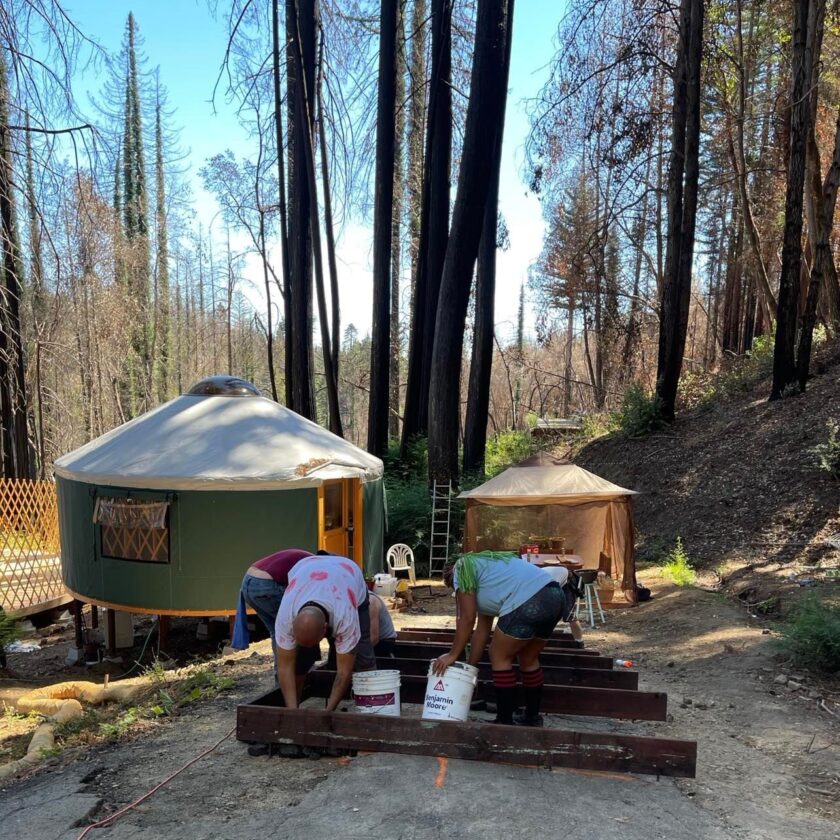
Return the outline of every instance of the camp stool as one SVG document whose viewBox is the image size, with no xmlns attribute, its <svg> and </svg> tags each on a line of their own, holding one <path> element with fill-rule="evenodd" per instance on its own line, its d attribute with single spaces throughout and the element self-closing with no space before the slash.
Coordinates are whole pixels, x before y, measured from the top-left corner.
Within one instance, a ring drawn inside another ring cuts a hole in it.
<svg viewBox="0 0 840 840">
<path fill-rule="evenodd" d="M 396 571 L 407 571 L 411 585 L 416 585 L 416 577 L 414 563 L 414 557 L 412 549 L 407 544 L 394 544 L 388 551 L 386 557 L 386 562 L 391 574 L 396 577 Z"/>
<path fill-rule="evenodd" d="M 582 596 L 577 602 L 575 613 L 575 618 L 579 617 L 581 600 L 585 602 L 585 608 L 588 613 L 590 627 L 594 629 L 596 625 L 593 606 L 597 603 L 597 607 L 600 617 L 601 623 L 605 625 L 605 617 L 598 592 L 597 584 L 598 570 L 593 569 L 581 571 L 577 573 L 579 583 L 582 588 Z"/>
</svg>

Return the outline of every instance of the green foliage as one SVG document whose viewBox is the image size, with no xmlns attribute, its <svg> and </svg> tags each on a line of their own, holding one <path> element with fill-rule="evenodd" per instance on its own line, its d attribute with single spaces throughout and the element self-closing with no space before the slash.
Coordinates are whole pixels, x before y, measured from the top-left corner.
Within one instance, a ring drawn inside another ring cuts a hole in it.
<svg viewBox="0 0 840 840">
<path fill-rule="evenodd" d="M 99 730 L 100 724 L 99 717 L 96 710 L 88 708 L 84 710 L 82 715 L 60 724 L 55 727 L 55 738 L 59 743 L 64 744 L 68 739 L 77 738 L 83 734 Z"/>
<path fill-rule="evenodd" d="M 510 430 L 499 433 L 487 442 L 485 469 L 487 477 L 493 477 L 514 464 L 521 462 L 545 447 L 536 440 L 527 432 Z"/>
<path fill-rule="evenodd" d="M 840 481 L 840 422 L 830 418 L 827 422 L 828 436 L 826 441 L 817 445 L 810 450 L 810 454 L 814 457 L 817 468 L 827 473 L 835 480 Z"/>
<path fill-rule="evenodd" d="M 832 674 L 840 673 L 840 607 L 831 606 L 820 601 L 816 595 L 809 595 L 800 602 L 790 620 L 782 626 L 780 644 L 783 650 L 799 665 Z"/>
<path fill-rule="evenodd" d="M 579 434 L 579 444 L 582 445 L 600 437 L 610 434 L 620 429 L 619 418 L 615 413 L 598 413 L 596 414 L 586 414 L 581 419 L 581 430 Z"/>
<path fill-rule="evenodd" d="M 124 712 L 113 722 L 105 723 L 101 723 L 99 727 L 99 732 L 101 736 L 110 740 L 116 740 L 122 737 L 130 731 L 140 718 L 140 710 L 136 707 L 130 707 Z"/>
<path fill-rule="evenodd" d="M 387 518 L 386 539 L 386 546 L 403 543 L 411 547 L 415 555 L 415 562 L 419 573 L 425 573 L 429 563 L 431 513 L 431 499 L 426 478 L 424 476 L 411 479 L 386 479 Z"/>
<path fill-rule="evenodd" d="M 742 357 L 729 361 L 720 373 L 683 373 L 679 386 L 679 403 L 686 408 L 707 405 L 730 398 L 734 395 L 748 391 L 771 374 L 775 339 L 774 334 L 755 337 L 750 351 Z"/>
<path fill-rule="evenodd" d="M 221 676 L 210 668 L 204 667 L 196 670 L 185 679 L 166 686 L 161 685 L 156 691 L 150 710 L 155 717 L 172 716 L 180 709 L 197 701 L 213 699 L 221 692 L 234 686 L 234 681 L 229 677 Z M 158 681 L 158 677 L 153 672 L 152 679 Z"/>
<path fill-rule="evenodd" d="M 619 415 L 619 425 L 623 432 L 630 437 L 635 438 L 641 437 L 664 428 L 667 424 L 662 414 L 662 406 L 660 398 L 654 394 L 650 394 L 638 385 L 633 385 L 625 392 L 621 411 Z"/>
<path fill-rule="evenodd" d="M 691 565 L 683 545 L 681 537 L 678 536 L 675 548 L 667 555 L 666 560 L 662 568 L 663 575 L 677 585 L 682 587 L 695 585 L 696 579 L 696 574 L 694 569 Z"/>
<path fill-rule="evenodd" d="M 406 481 L 417 480 L 426 480 L 428 472 L 428 444 L 425 437 L 415 437 L 407 444 L 405 458 L 401 454 L 400 441 L 391 440 L 386 454 L 383 459 L 386 477 L 390 479 Z"/>
<path fill-rule="evenodd" d="M 10 617 L 0 609 L 0 654 L 2 651 L 3 647 L 19 638 L 21 634 L 18 621 Z"/>
</svg>

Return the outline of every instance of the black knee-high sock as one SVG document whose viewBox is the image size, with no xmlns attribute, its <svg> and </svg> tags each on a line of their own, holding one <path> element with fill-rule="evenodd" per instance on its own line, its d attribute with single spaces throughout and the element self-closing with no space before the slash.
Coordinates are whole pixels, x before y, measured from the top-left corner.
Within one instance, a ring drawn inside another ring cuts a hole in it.
<svg viewBox="0 0 840 840">
<path fill-rule="evenodd" d="M 512 724 L 512 719 L 516 704 L 516 675 L 512 669 L 500 671 L 493 670 L 493 682 L 497 708 L 497 723 Z"/>
<path fill-rule="evenodd" d="M 544 683 L 544 673 L 541 666 L 537 670 L 528 672 L 521 673 L 525 696 L 525 711 L 527 718 L 532 719 L 536 718 L 539 714 L 543 687 Z"/>
</svg>

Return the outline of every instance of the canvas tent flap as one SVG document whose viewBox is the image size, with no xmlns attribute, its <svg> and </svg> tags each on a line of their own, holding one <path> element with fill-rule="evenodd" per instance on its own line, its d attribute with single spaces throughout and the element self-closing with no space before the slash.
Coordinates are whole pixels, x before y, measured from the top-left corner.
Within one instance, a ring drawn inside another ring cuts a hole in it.
<svg viewBox="0 0 840 840">
<path fill-rule="evenodd" d="M 55 473 L 62 478 L 100 485 L 149 489 L 196 490 L 253 490 L 317 486 L 333 478 L 357 478 L 364 482 L 379 479 L 383 473 L 382 461 L 279 404 L 260 396 L 246 399 L 223 396 L 183 395 L 117 428 L 56 461 Z"/>
<path fill-rule="evenodd" d="M 494 505 L 539 505 L 548 503 L 563 504 L 565 500 L 577 504 L 593 501 L 633 496 L 635 492 L 616 485 L 568 461 L 542 454 L 508 469 L 478 487 L 460 494 L 459 498 Z"/>
</svg>

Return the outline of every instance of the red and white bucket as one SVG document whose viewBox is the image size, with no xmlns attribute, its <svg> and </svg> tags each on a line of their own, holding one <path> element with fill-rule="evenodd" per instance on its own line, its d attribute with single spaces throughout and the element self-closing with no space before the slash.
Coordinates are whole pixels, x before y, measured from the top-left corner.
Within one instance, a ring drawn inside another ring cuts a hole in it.
<svg viewBox="0 0 840 840">
<path fill-rule="evenodd" d="M 473 694 L 478 678 L 478 669 L 466 663 L 456 662 L 446 670 L 443 676 L 435 676 L 430 665 L 422 719 L 428 719 L 467 721 Z"/>
<path fill-rule="evenodd" d="M 396 670 L 375 670 L 363 672 L 354 673 L 352 677 L 352 688 L 356 713 L 373 714 L 387 716 L 400 716 L 400 672 Z"/>
</svg>

